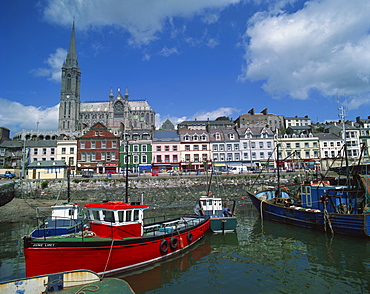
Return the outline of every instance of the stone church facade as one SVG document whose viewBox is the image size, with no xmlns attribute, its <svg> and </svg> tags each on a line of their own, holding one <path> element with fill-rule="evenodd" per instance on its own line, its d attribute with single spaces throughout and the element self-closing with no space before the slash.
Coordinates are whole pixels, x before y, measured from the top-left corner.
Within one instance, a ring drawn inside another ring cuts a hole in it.
<svg viewBox="0 0 370 294">
<path fill-rule="evenodd" d="M 123 132 L 142 129 L 155 130 L 155 113 L 146 100 L 129 100 L 128 89 L 123 96 L 119 88 L 116 96 L 111 89 L 108 100 L 101 102 L 80 102 L 80 93 L 81 71 L 78 62 L 76 47 L 75 29 L 73 23 L 68 53 L 62 68 L 62 77 L 60 103 L 59 110 L 58 131 L 68 134 L 77 133 L 82 133 L 84 129 L 88 128 L 99 122 L 106 126 L 114 135 L 121 136 Z"/>
</svg>

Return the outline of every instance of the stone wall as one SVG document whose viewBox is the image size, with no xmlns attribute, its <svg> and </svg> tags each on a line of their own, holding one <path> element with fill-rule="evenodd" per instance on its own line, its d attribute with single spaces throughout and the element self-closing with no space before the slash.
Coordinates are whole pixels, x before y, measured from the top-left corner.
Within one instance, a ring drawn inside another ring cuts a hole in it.
<svg viewBox="0 0 370 294">
<path fill-rule="evenodd" d="M 189 201 L 194 202 L 199 196 L 206 195 L 208 186 L 206 177 L 198 176 L 182 178 L 178 177 L 154 178 L 138 178 L 130 179 L 129 184 L 129 201 L 140 201 L 143 196 L 145 203 L 167 202 L 169 203 Z M 104 179 L 93 179 L 89 180 L 73 180 L 70 184 L 70 191 L 71 201 L 83 200 L 95 202 L 105 200 L 125 200 L 126 185 L 124 180 Z M 212 195 L 230 198 L 238 198 L 246 197 L 246 189 L 257 190 L 263 186 L 276 186 L 276 174 L 262 174 L 260 177 L 255 174 L 250 175 L 226 176 L 217 177 L 213 178 L 211 187 Z M 47 182 L 33 181 L 18 183 L 17 190 L 19 197 L 28 198 L 59 199 L 60 201 L 67 200 L 67 183 L 63 181 L 52 180 Z M 281 177 L 281 184 L 286 184 L 300 181 L 302 179 L 296 176 L 298 175 L 286 174 Z"/>
</svg>

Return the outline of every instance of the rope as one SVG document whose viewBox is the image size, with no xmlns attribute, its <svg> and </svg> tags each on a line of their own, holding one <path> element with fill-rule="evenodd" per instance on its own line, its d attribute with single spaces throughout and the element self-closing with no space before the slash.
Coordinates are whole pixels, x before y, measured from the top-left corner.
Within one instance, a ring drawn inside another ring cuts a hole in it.
<svg viewBox="0 0 370 294">
<path fill-rule="evenodd" d="M 324 207 L 324 228 L 326 233 L 326 228 L 328 224 L 330 228 L 332 234 L 334 234 L 334 233 L 330 219 L 330 216 L 326 208 L 326 204 Z"/>
<path fill-rule="evenodd" d="M 86 294 L 86 291 L 95 292 L 99 291 L 101 289 L 96 285 L 86 285 L 84 286 L 76 292 L 74 293 L 77 294 Z M 95 287 L 95 289 L 87 288 L 89 287 Z"/>
<path fill-rule="evenodd" d="M 105 273 L 106 270 L 108 265 L 108 261 L 109 262 L 112 250 L 114 241 L 114 239 L 112 239 L 112 240 L 109 253 L 106 264 L 104 270 Z M 104 276 L 104 274 L 103 274 L 102 279 Z"/>
</svg>

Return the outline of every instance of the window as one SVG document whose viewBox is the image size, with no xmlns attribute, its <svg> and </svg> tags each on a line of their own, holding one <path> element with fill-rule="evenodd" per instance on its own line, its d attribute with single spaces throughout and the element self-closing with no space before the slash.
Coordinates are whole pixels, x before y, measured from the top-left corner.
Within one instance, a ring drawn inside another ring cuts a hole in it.
<svg viewBox="0 0 370 294">
<path fill-rule="evenodd" d="M 194 160 L 195 162 L 199 162 L 199 154 L 195 154 L 194 156 Z"/>
<path fill-rule="evenodd" d="M 156 157 L 156 161 L 157 163 L 161 163 L 162 161 L 161 157 L 162 159 L 161 155 L 157 155 Z"/>
<path fill-rule="evenodd" d="M 106 148 L 106 141 L 101 141 L 101 148 Z"/>
<path fill-rule="evenodd" d="M 229 134 L 229 136 L 230 140 L 234 140 L 235 136 L 234 134 Z"/>
<path fill-rule="evenodd" d="M 198 141 L 198 136 L 196 135 L 194 135 L 193 138 L 194 141 Z"/>
<path fill-rule="evenodd" d="M 81 141 L 80 144 L 81 149 L 85 149 L 85 142 L 83 141 Z"/>
<path fill-rule="evenodd" d="M 36 148 L 34 148 L 34 155 L 37 155 L 38 153 L 38 149 Z"/>
<path fill-rule="evenodd" d="M 117 142 L 116 141 L 112 141 L 112 148 L 117 148 Z"/>
<path fill-rule="evenodd" d="M 300 148 L 300 143 L 296 143 L 296 148 Z"/>
<path fill-rule="evenodd" d="M 243 149 L 247 149 L 248 147 L 248 146 L 247 142 L 243 142 Z"/>
<path fill-rule="evenodd" d="M 105 155 L 107 154 L 105 152 L 101 152 L 101 160 L 105 160 Z"/>
<path fill-rule="evenodd" d="M 264 152 L 260 152 L 260 159 L 264 159 Z"/>
<path fill-rule="evenodd" d="M 91 149 L 95 149 L 96 147 L 96 142 L 95 141 L 91 141 Z"/>
<path fill-rule="evenodd" d="M 255 144 L 256 146 L 255 142 L 251 142 L 251 148 L 253 149 L 256 147 Z"/>
<path fill-rule="evenodd" d="M 239 144 L 234 144 L 234 150 L 237 150 L 235 151 L 239 150 Z"/>
<path fill-rule="evenodd" d="M 185 162 L 190 162 L 190 154 L 185 154 Z"/>
<path fill-rule="evenodd" d="M 165 146 L 164 149 L 165 147 L 165 151 L 168 151 L 166 152 L 170 151 L 170 150 L 169 146 Z"/>
<path fill-rule="evenodd" d="M 307 142 L 305 142 L 304 146 L 305 144 L 305 148 L 309 148 L 309 143 Z"/>
<path fill-rule="evenodd" d="M 43 148 L 43 153 L 41 154 L 46 155 L 47 151 L 46 148 Z"/>
<path fill-rule="evenodd" d="M 189 141 L 190 136 L 189 135 L 185 135 L 184 137 L 184 141 Z"/>
<path fill-rule="evenodd" d="M 216 141 L 217 140 L 221 140 L 221 137 L 219 133 L 216 133 L 215 136 Z"/>
<path fill-rule="evenodd" d="M 203 151 L 207 150 L 207 145 L 202 145 L 202 149 Z"/>
<path fill-rule="evenodd" d="M 246 152 L 243 153 L 243 158 L 244 160 L 248 160 L 248 153 Z"/>
<path fill-rule="evenodd" d="M 177 155 L 173 155 L 173 162 L 178 162 L 178 156 Z"/>
<path fill-rule="evenodd" d="M 227 153 L 227 161 L 232 161 L 233 159 L 232 153 Z"/>
<path fill-rule="evenodd" d="M 170 156 L 169 155 L 165 155 L 165 162 L 168 163 L 170 162 Z"/>
<path fill-rule="evenodd" d="M 97 153 L 93 152 L 91 154 L 91 160 L 94 161 L 96 160 L 96 154 Z"/>
<path fill-rule="evenodd" d="M 82 161 L 86 161 L 86 154 L 85 153 L 81 153 L 81 159 Z"/>
<path fill-rule="evenodd" d="M 142 145 L 142 150 L 143 152 L 147 152 L 147 145 Z"/>
<path fill-rule="evenodd" d="M 134 145 L 133 148 L 133 152 L 138 152 L 139 150 L 139 146 L 138 145 Z"/>
<path fill-rule="evenodd" d="M 193 147 L 194 149 L 192 150 L 197 151 L 199 150 L 199 145 L 195 145 Z"/>
<path fill-rule="evenodd" d="M 327 142 L 324 142 L 323 145 L 324 147 L 328 147 L 328 146 Z"/>
<path fill-rule="evenodd" d="M 207 161 L 207 154 L 202 154 L 202 161 L 205 162 Z"/>
<path fill-rule="evenodd" d="M 176 145 L 173 146 L 173 151 L 177 151 L 178 150 L 178 146 Z"/>
<path fill-rule="evenodd" d="M 111 154 L 112 160 L 116 160 L 116 152 L 111 152 Z"/>
<path fill-rule="evenodd" d="M 213 151 L 218 151 L 218 146 L 219 145 L 215 144 L 213 146 Z"/>
<path fill-rule="evenodd" d="M 256 153 L 254 152 L 252 152 L 252 159 L 256 159 Z"/>
<path fill-rule="evenodd" d="M 219 150 L 222 151 L 224 151 L 224 145 L 222 144 L 219 145 Z"/>
<path fill-rule="evenodd" d="M 267 148 L 270 149 L 271 149 L 272 145 L 272 143 L 271 142 L 267 142 Z"/>
<path fill-rule="evenodd" d="M 232 149 L 232 144 L 227 144 L 227 151 L 231 151 Z"/>
<path fill-rule="evenodd" d="M 161 152 L 161 146 L 157 146 L 156 150 L 158 151 L 156 152 Z"/>
<path fill-rule="evenodd" d="M 74 147 L 71 147 L 70 150 L 70 154 L 74 154 Z"/>
<path fill-rule="evenodd" d="M 263 142 L 259 142 L 259 147 L 261 150 L 264 146 Z"/>
<path fill-rule="evenodd" d="M 95 136 L 99 136 L 99 131 L 95 131 Z"/>
<path fill-rule="evenodd" d="M 110 152 L 106 152 L 106 160 L 109 161 L 111 160 L 111 153 Z"/>
<path fill-rule="evenodd" d="M 66 154 L 66 148 L 64 146 L 61 151 L 62 154 Z"/>
<path fill-rule="evenodd" d="M 291 143 L 286 143 L 287 148 L 291 148 Z"/>
<path fill-rule="evenodd" d="M 206 141 L 207 140 L 207 136 L 206 135 L 202 135 L 201 138 L 202 141 Z"/>
<path fill-rule="evenodd" d="M 133 158 L 133 162 L 134 164 L 138 164 L 139 162 L 139 156 L 138 155 L 134 155 Z"/>
<path fill-rule="evenodd" d="M 190 151 L 190 145 L 185 145 L 185 151 Z"/>
<path fill-rule="evenodd" d="M 142 163 L 147 163 L 147 156 L 146 155 L 142 155 Z"/>
<path fill-rule="evenodd" d="M 240 154 L 239 153 L 235 153 L 235 161 L 240 161 Z"/>
<path fill-rule="evenodd" d="M 310 154 L 309 151 L 306 151 L 305 154 L 305 158 L 310 158 Z"/>
</svg>

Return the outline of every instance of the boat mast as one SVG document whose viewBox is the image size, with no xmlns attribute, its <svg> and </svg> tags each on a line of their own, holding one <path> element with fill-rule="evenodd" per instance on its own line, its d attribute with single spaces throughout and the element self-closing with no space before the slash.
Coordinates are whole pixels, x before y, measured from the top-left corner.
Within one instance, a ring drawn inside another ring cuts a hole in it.
<svg viewBox="0 0 370 294">
<path fill-rule="evenodd" d="M 346 168 L 346 174 L 348 186 L 350 186 L 350 178 L 349 173 L 350 175 L 349 168 L 348 154 L 347 149 L 346 135 L 345 118 L 345 113 L 346 111 L 344 107 L 342 106 L 338 108 L 339 112 L 339 117 L 342 123 L 342 134 L 344 145 L 344 153 Z"/>
<path fill-rule="evenodd" d="M 280 197 L 280 174 L 279 157 L 279 142 L 277 142 L 276 151 L 277 157 L 276 161 L 277 165 L 277 180 L 278 178 L 277 184 L 278 184 L 277 188 L 277 192 L 276 197 Z"/>
</svg>

